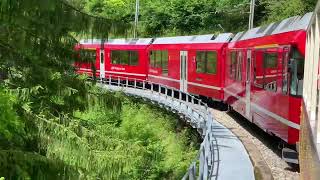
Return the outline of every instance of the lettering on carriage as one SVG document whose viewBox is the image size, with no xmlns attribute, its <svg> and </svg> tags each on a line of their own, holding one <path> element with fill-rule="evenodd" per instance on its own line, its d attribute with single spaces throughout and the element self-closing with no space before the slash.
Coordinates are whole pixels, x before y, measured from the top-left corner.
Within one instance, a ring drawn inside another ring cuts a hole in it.
<svg viewBox="0 0 320 180">
<path fill-rule="evenodd" d="M 149 69 L 150 74 L 151 73 L 155 73 L 158 74 L 159 72 L 158 71 L 153 69 Z"/>
<path fill-rule="evenodd" d="M 115 67 L 113 66 L 112 65 L 111 70 L 124 71 L 125 71 L 125 68 L 121 67 Z"/>
</svg>

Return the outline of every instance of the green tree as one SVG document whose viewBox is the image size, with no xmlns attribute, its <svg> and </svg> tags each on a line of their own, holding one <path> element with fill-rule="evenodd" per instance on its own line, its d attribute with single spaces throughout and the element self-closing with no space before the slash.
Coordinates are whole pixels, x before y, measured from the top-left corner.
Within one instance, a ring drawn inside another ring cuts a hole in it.
<svg viewBox="0 0 320 180">
<path fill-rule="evenodd" d="M 294 16 L 300 15 L 304 15 L 305 13 L 313 11 L 314 7 L 315 7 L 316 1 L 312 0 L 262 0 L 262 2 L 265 6 L 266 7 L 267 15 L 264 19 L 264 24 L 282 20 L 289 17 Z"/>
</svg>

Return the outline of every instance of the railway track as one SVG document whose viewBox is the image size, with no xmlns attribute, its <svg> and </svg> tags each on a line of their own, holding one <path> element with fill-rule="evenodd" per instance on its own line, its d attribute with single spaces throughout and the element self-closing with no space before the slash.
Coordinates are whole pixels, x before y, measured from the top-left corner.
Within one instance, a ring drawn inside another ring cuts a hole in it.
<svg viewBox="0 0 320 180">
<path fill-rule="evenodd" d="M 281 158 L 281 140 L 278 138 L 267 133 L 254 124 L 250 122 L 243 117 L 235 111 L 226 112 L 228 111 L 222 111 L 215 108 L 211 108 L 211 111 L 217 121 L 229 129 L 242 141 L 246 148 L 249 154 L 251 159 L 255 165 L 263 165 L 259 168 L 261 168 L 264 174 L 264 179 L 287 180 L 294 180 L 299 179 L 299 167 L 294 165 L 292 166 L 288 164 L 283 160 Z"/>
</svg>

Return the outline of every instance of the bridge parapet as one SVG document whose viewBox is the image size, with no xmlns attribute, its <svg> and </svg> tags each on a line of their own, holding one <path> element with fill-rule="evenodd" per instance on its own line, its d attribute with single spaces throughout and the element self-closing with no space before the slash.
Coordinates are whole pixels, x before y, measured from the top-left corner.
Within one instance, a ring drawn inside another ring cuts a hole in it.
<svg viewBox="0 0 320 180">
<path fill-rule="evenodd" d="M 313 179 L 320 179 L 320 62 L 319 56 L 320 52 L 320 0 L 318 0 L 316 7 L 307 30 L 305 57 L 304 74 L 303 95 L 302 112 L 300 132 L 299 149 L 300 173 L 301 171 L 300 179 L 312 180 Z"/>
<path fill-rule="evenodd" d="M 143 80 L 134 79 L 130 79 L 126 77 L 116 76 L 111 76 L 101 79 L 97 82 L 100 82 L 99 86 L 113 91 L 121 91 L 129 95 L 138 96 L 152 101 L 179 114 L 194 128 L 202 135 L 203 141 L 200 146 L 199 153 L 195 160 L 190 165 L 186 173 L 182 179 L 236 179 L 245 179 L 247 180 L 254 179 L 254 174 L 252 165 L 249 157 L 244 147 L 239 139 L 230 131 L 216 121 L 210 111 L 208 105 L 192 95 L 173 88 Z"/>
</svg>

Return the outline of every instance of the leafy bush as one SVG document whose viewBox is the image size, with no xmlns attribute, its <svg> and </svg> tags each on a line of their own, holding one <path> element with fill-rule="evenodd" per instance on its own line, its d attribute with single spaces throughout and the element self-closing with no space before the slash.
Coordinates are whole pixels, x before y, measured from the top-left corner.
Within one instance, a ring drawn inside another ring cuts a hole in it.
<svg viewBox="0 0 320 180">
<path fill-rule="evenodd" d="M 21 120 L 17 115 L 15 110 L 14 109 L 14 105 L 16 101 L 16 97 L 7 93 L 0 87 L 0 145 L 7 142 L 10 141 L 13 143 L 18 143 L 18 141 L 22 138 L 20 138 L 24 133 L 24 124 Z"/>
</svg>

